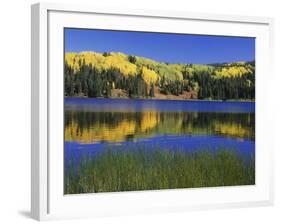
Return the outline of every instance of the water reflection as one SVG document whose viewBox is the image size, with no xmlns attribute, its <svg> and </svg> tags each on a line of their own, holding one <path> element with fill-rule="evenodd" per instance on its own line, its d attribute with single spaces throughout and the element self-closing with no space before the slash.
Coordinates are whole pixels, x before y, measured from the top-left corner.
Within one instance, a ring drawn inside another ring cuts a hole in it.
<svg viewBox="0 0 281 224">
<path fill-rule="evenodd" d="M 65 141 L 71 142 L 75 141 L 81 144 L 92 144 L 104 142 L 118 142 L 133 141 L 134 139 L 149 138 L 157 136 L 170 135 L 215 135 L 242 139 L 255 140 L 255 113 L 237 113 L 215 112 L 199 112 L 177 111 L 132 111 L 130 112 L 110 111 L 72 110 L 65 110 Z"/>
</svg>

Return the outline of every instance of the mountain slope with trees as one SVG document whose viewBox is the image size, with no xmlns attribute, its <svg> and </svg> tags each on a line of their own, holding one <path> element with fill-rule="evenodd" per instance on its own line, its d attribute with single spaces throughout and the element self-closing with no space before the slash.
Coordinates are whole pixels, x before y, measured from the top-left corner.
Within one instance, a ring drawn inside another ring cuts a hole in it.
<svg viewBox="0 0 281 224">
<path fill-rule="evenodd" d="M 104 52 L 103 54 L 94 52 L 82 52 L 78 53 L 66 53 L 64 74 L 65 84 L 65 97 L 105 97 L 112 98 L 116 97 L 137 98 L 182 99 L 198 99 L 221 100 L 255 100 L 255 62 L 243 62 L 227 63 L 203 65 L 204 64 L 172 64 L 156 61 L 142 57 L 113 52 Z"/>
</svg>

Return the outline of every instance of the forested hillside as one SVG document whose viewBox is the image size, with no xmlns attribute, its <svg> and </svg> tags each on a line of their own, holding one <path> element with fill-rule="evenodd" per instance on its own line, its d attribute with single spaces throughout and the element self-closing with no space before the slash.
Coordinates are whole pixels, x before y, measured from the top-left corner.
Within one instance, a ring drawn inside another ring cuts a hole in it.
<svg viewBox="0 0 281 224">
<path fill-rule="evenodd" d="M 65 96 L 74 97 L 81 97 L 144 98 L 175 99 L 198 99 L 231 100 L 255 100 L 255 62 L 242 62 L 204 65 L 196 64 L 171 64 L 162 62 L 158 62 L 147 58 L 120 53 L 110 52 L 106 52 L 102 54 L 93 52 L 83 52 L 79 53 L 65 53 Z"/>
</svg>

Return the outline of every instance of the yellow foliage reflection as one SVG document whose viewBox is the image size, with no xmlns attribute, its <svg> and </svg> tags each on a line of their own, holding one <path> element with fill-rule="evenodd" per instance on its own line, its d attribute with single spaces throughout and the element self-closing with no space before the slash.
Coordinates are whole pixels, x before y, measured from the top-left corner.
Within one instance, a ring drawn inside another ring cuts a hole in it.
<svg viewBox="0 0 281 224">
<path fill-rule="evenodd" d="M 83 144 L 87 144 L 99 142 L 103 141 L 114 142 L 121 142 L 126 140 L 126 136 L 134 134 L 136 126 L 136 122 L 130 121 L 125 120 L 121 122 L 116 126 L 114 128 L 104 124 L 96 124 L 86 129 L 81 130 L 79 127 L 77 122 L 73 122 L 68 126 L 65 129 L 65 140 L 68 141 L 76 141 Z"/>
<path fill-rule="evenodd" d="M 196 135 L 219 135 L 238 138 L 255 139 L 254 128 L 254 115 L 246 114 L 236 114 L 227 116 L 220 114 L 193 113 L 177 112 L 141 111 L 143 112 L 115 112 L 111 113 L 101 112 L 74 112 L 66 113 L 67 120 L 65 128 L 65 141 L 75 141 L 84 144 L 103 142 L 121 142 L 126 141 L 130 138 L 133 139 L 150 137 L 160 135 L 187 135 L 191 134 Z"/>
<path fill-rule="evenodd" d="M 228 136 L 242 138 L 246 138 L 244 137 L 250 138 L 252 134 L 253 130 L 249 128 L 241 126 L 243 125 L 239 123 L 224 123 L 226 124 L 218 123 L 217 125 L 217 122 L 214 126 L 215 131 L 220 134 Z"/>
<path fill-rule="evenodd" d="M 140 124 L 140 128 L 139 126 L 141 133 L 142 133 L 146 132 L 152 129 L 158 125 L 160 121 L 160 118 L 159 113 L 155 112 L 144 112 L 143 111 L 141 120 Z"/>
<path fill-rule="evenodd" d="M 113 142 L 119 142 L 126 141 L 127 137 L 133 135 L 137 133 L 148 133 L 152 129 L 159 123 L 160 119 L 159 114 L 155 112 L 150 111 L 146 111 L 141 114 L 141 119 L 139 123 L 135 120 L 125 118 L 115 125 L 114 126 L 103 122 L 97 122 L 90 126 L 86 128 L 81 129 L 79 126 L 77 121 L 71 121 L 71 123 L 65 127 L 65 141 L 76 141 L 82 144 L 87 144 L 100 142 L 104 141 Z"/>
</svg>

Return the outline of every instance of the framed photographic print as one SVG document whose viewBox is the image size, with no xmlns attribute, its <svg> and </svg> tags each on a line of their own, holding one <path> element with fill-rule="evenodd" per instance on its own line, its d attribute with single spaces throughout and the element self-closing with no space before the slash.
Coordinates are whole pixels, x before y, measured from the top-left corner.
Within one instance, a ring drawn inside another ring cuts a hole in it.
<svg viewBox="0 0 281 224">
<path fill-rule="evenodd" d="M 272 19 L 251 17 L 179 12 L 97 9 L 93 7 L 40 3 L 32 6 L 32 206 L 32 217 L 39 220 L 96 216 L 105 216 L 154 212 L 181 211 L 196 209 L 266 205 L 272 204 L 273 198 L 272 183 L 273 179 L 271 138 L 268 130 L 269 126 L 270 108 L 266 106 L 272 71 Z"/>
</svg>

